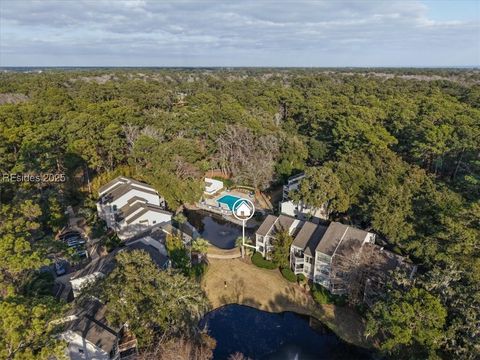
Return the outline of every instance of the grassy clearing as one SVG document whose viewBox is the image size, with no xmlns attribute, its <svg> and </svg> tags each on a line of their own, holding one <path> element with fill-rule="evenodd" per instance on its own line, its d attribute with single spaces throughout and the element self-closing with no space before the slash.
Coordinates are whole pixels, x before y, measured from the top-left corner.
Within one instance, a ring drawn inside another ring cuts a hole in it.
<svg viewBox="0 0 480 360">
<path fill-rule="evenodd" d="M 295 283 L 291 283 L 284 279 L 278 270 L 272 270 L 262 269 L 244 262 L 239 259 L 225 260 L 212 259 L 202 282 L 203 287 L 214 308 L 227 304 L 236 303 L 251 306 L 263 310 L 274 312 L 290 311 L 315 317 L 325 324 L 344 340 L 358 346 L 368 347 L 372 345 L 363 337 L 364 323 L 362 319 L 356 312 L 349 308 L 336 306 L 331 304 L 319 305 L 313 300 L 308 291 Z"/>
</svg>

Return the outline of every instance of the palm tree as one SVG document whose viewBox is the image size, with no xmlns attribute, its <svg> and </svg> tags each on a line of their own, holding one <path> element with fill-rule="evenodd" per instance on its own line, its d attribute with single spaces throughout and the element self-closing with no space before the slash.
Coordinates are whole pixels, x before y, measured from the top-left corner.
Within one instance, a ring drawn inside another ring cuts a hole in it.
<svg viewBox="0 0 480 360">
<path fill-rule="evenodd" d="M 173 216 L 173 220 L 179 224 L 183 224 L 187 222 L 187 219 L 185 215 L 181 212 L 180 212 Z"/>
<path fill-rule="evenodd" d="M 240 248 L 242 259 L 244 258 L 244 254 L 245 250 L 243 244 L 243 239 L 240 235 L 239 238 L 238 236 L 235 242 L 235 246 Z"/>
<path fill-rule="evenodd" d="M 191 249 L 193 251 L 203 255 L 203 254 L 207 253 L 209 245 L 210 245 L 208 241 L 204 239 L 199 237 L 193 241 Z"/>
</svg>

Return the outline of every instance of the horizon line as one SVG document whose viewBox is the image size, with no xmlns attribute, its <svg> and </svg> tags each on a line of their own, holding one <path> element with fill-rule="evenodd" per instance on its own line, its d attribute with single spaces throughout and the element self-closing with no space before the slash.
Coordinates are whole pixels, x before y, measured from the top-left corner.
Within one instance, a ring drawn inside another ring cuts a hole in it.
<svg viewBox="0 0 480 360">
<path fill-rule="evenodd" d="M 395 65 L 363 65 L 341 66 L 270 66 L 266 65 L 258 66 L 234 66 L 222 65 L 216 66 L 202 65 L 186 66 L 164 65 L 154 65 L 150 66 L 136 65 L 129 66 L 119 65 L 40 65 L 28 65 L 24 66 L 20 65 L 14 65 L 0 66 L 0 69 L 8 69 L 31 68 L 37 69 L 42 68 L 48 69 L 53 68 L 127 68 L 131 69 L 138 68 L 166 68 L 189 69 L 267 69 L 271 68 L 278 69 L 369 69 L 374 68 L 387 69 L 391 68 L 400 69 L 405 68 L 410 69 L 414 68 L 425 69 L 475 69 L 480 68 L 480 64 L 476 65 Z"/>
</svg>

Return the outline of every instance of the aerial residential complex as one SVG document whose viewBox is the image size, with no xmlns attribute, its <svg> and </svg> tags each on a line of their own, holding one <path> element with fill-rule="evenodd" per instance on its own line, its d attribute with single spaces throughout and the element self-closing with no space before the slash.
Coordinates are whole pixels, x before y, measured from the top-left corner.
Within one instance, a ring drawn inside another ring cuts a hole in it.
<svg viewBox="0 0 480 360">
<path fill-rule="evenodd" d="M 404 267 L 408 266 L 403 258 L 388 251 L 375 244 L 375 234 L 333 221 L 327 226 L 282 215 L 278 216 L 269 215 L 256 232 L 256 250 L 268 259 L 273 251 L 275 237 L 281 230 L 286 232 L 294 238 L 290 250 L 290 267 L 295 274 L 302 274 L 307 278 L 315 283 L 320 284 L 334 294 L 347 294 L 351 276 L 347 270 L 352 263 L 362 261 L 371 262 L 373 252 L 377 255 L 374 264 L 367 263 L 366 267 L 370 270 L 376 269 L 378 273 L 385 273 L 398 267 Z M 411 265 L 407 270 L 410 277 L 415 272 L 415 268 Z M 369 274 L 369 288 L 373 287 L 373 276 Z"/>
<path fill-rule="evenodd" d="M 305 178 L 305 173 L 300 173 L 289 178 L 286 183 L 283 187 L 283 197 L 282 201 L 279 205 L 279 209 L 280 213 L 297 218 L 301 220 L 308 220 L 317 223 L 321 220 L 325 220 L 328 219 L 328 215 L 326 207 L 316 208 L 302 202 L 295 202 L 290 199 L 290 192 L 297 190 L 300 184 L 301 180 Z"/>
<path fill-rule="evenodd" d="M 100 360 L 115 359 L 124 359 L 136 351 L 136 342 L 127 341 L 122 329 L 113 329 L 108 323 L 105 317 L 106 306 L 97 299 L 92 298 L 87 301 L 81 300 L 79 304 L 72 309 L 68 316 L 64 319 L 65 327 L 62 337 L 68 343 L 68 353 L 71 360 L 94 359 Z M 88 285 L 108 275 L 116 266 L 115 257 L 119 252 L 141 250 L 147 253 L 159 269 L 168 269 L 170 262 L 165 245 L 166 233 L 161 229 L 154 229 L 147 236 L 126 241 L 125 247 L 112 251 L 106 256 L 98 258 L 85 267 L 72 275 L 67 285 L 72 290 L 65 292 L 71 294 L 67 299 L 77 298 Z"/>
<path fill-rule="evenodd" d="M 170 223 L 172 214 L 165 210 L 165 201 L 154 188 L 149 185 L 123 176 L 119 176 L 99 189 L 99 200 L 97 203 L 97 208 L 99 216 L 106 221 L 108 227 L 116 231 L 120 239 L 127 239 L 140 233 L 155 225 L 165 225 Z"/>
</svg>

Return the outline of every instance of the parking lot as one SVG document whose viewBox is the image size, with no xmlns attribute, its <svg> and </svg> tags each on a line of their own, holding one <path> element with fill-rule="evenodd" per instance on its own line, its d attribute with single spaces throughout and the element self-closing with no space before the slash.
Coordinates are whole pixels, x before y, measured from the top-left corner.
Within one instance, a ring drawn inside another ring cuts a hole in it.
<svg viewBox="0 0 480 360">
<path fill-rule="evenodd" d="M 88 253 L 86 249 L 87 242 L 80 232 L 75 230 L 66 230 L 58 237 L 69 249 L 74 259 L 82 260 L 88 258 Z M 57 276 L 61 276 L 73 270 L 71 264 L 65 259 L 60 258 L 55 260 L 54 267 L 54 271 Z"/>
</svg>

